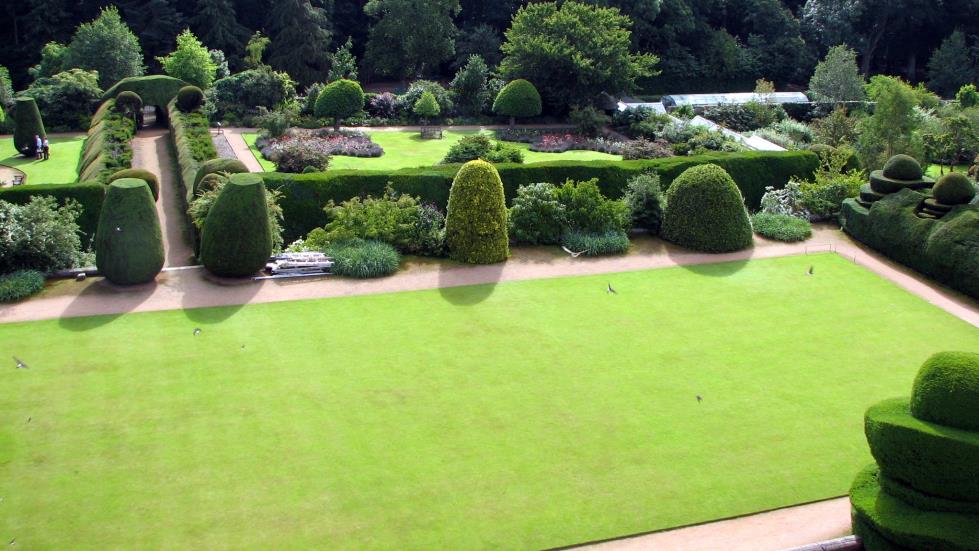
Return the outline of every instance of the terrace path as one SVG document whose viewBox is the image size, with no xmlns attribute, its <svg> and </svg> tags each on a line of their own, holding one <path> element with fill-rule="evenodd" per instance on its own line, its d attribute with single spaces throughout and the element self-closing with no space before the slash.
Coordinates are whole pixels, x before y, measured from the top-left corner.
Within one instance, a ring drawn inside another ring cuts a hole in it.
<svg viewBox="0 0 979 551">
<path fill-rule="evenodd" d="M 194 265 L 194 254 L 186 228 L 187 222 L 185 201 L 175 180 L 175 169 L 176 163 L 171 150 L 168 129 L 149 128 L 138 132 L 132 142 L 133 152 L 133 167 L 147 170 L 158 176 L 160 187 L 160 196 L 156 206 L 162 229 L 165 253 L 165 267 L 170 268 Z"/>
</svg>

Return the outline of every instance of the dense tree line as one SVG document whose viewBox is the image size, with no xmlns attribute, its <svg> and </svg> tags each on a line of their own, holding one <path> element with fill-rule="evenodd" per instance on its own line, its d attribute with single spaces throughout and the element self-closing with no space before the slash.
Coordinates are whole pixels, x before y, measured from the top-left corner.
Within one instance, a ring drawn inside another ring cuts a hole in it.
<svg viewBox="0 0 979 551">
<path fill-rule="evenodd" d="M 349 42 L 348 52 L 357 60 L 361 80 L 405 80 L 421 76 L 449 78 L 476 53 L 492 68 L 503 59 L 502 48 L 515 15 L 528 0 L 432 0 L 424 3 L 410 0 L 118 0 L 36 0 L 32 2 L 7 2 L 0 32 L 0 65 L 9 68 L 16 88 L 23 88 L 34 79 L 28 70 L 41 62 L 41 51 L 50 43 L 68 44 L 80 23 L 94 20 L 105 5 L 117 5 L 121 17 L 139 40 L 143 62 L 149 71 L 158 71 L 159 58 L 174 50 L 175 38 L 188 27 L 207 48 L 223 51 L 232 71 L 244 68 L 248 38 L 258 31 L 270 39 L 265 60 L 273 69 L 286 72 L 301 85 L 327 80 L 336 51 Z M 817 60 L 835 45 L 845 44 L 856 50 L 862 72 L 900 74 L 911 80 L 932 80 L 944 93 L 961 80 L 975 80 L 979 29 L 979 0 L 582 0 L 586 3 L 617 8 L 631 19 L 632 53 L 657 55 L 659 76 L 646 75 L 643 82 L 653 89 L 740 87 L 762 77 L 782 84 L 805 84 Z M 929 65 L 937 49 L 939 58 Z"/>
</svg>

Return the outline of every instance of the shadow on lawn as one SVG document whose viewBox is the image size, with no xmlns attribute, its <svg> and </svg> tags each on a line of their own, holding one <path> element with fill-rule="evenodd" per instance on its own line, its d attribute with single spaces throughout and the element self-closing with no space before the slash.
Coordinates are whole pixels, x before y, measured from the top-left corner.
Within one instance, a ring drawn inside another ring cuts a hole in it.
<svg viewBox="0 0 979 551">
<path fill-rule="evenodd" d="M 439 275 L 439 292 L 443 299 L 457 306 L 469 306 L 481 303 L 491 296 L 502 275 L 505 263 L 499 263 L 490 265 L 466 266 L 450 263 L 444 263 L 440 266 Z"/>
<path fill-rule="evenodd" d="M 727 277 L 740 271 L 748 264 L 755 251 L 753 247 L 745 250 L 729 253 L 712 254 L 708 253 L 701 253 L 680 248 L 674 245 L 669 245 L 666 252 L 668 256 L 684 269 L 697 274 L 712 277 Z"/>
<path fill-rule="evenodd" d="M 134 310 L 156 292 L 158 284 L 154 282 L 148 284 L 128 287 L 114 285 L 106 280 L 102 280 L 91 284 L 80 293 L 65 310 L 59 319 L 59 326 L 72 331 L 83 332 L 106 325 L 125 314 Z M 91 315 L 101 311 L 109 311 L 112 313 L 101 315 Z"/>
<path fill-rule="evenodd" d="M 204 273 L 203 279 L 207 281 L 205 285 L 184 293 L 182 302 L 183 312 L 190 321 L 202 324 L 215 324 L 227 320 L 251 302 L 261 289 L 265 282 L 255 282 L 248 278 L 238 279 L 221 278 Z M 213 297 L 214 285 L 218 285 L 224 288 L 220 294 L 222 303 L 208 305 L 207 297 Z"/>
</svg>

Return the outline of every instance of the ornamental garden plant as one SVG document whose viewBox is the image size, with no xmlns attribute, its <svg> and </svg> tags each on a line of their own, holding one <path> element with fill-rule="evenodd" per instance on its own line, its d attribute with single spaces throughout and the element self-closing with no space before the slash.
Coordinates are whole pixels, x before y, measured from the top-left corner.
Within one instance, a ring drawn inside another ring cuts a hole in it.
<svg viewBox="0 0 979 551">
<path fill-rule="evenodd" d="M 119 285 L 135 285 L 152 282 L 162 268 L 165 260 L 161 228 L 153 197 L 146 182 L 135 178 L 121 178 L 110 183 L 103 206 L 95 239 L 96 264 L 101 274 L 112 283 Z"/>
<path fill-rule="evenodd" d="M 731 252 L 751 247 L 753 240 L 753 233 L 740 191 L 728 173 L 718 165 L 706 164 L 688 169 L 675 180 L 666 194 L 666 208 L 661 233 L 664 239 L 686 248 L 709 253 Z"/>
<path fill-rule="evenodd" d="M 365 100 L 364 93 L 359 83 L 345 79 L 341 79 L 327 85 L 320 93 L 315 104 L 315 113 L 317 117 L 333 118 L 334 131 L 339 131 L 342 120 L 354 115 L 364 109 Z"/>
<path fill-rule="evenodd" d="M 260 177 L 252 174 L 234 174 L 220 192 L 209 211 L 203 224 L 201 235 L 200 260 L 207 270 L 218 276 L 234 278 L 252 276 L 265 265 L 273 250 L 273 242 L 269 222 L 269 213 L 265 188 Z"/>
<path fill-rule="evenodd" d="M 453 181 L 449 196 L 446 220 L 446 244 L 450 259 L 472 264 L 491 264 L 504 261 L 509 257 L 509 241 L 507 231 L 507 214 L 502 182 L 496 168 L 486 161 L 476 160 L 467 163 L 460 169 Z"/>
</svg>

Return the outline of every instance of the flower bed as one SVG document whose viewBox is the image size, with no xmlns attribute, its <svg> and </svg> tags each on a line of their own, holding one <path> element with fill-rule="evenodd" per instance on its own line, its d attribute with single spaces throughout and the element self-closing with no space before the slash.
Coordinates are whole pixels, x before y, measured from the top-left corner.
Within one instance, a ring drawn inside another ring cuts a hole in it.
<svg viewBox="0 0 979 551">
<path fill-rule="evenodd" d="M 384 151 L 382 147 L 372 141 L 370 137 L 362 132 L 346 131 L 336 132 L 324 129 L 311 131 L 294 129 L 282 137 L 271 139 L 263 136 L 258 138 L 256 145 L 266 159 L 277 163 L 281 156 L 297 148 L 309 151 L 314 151 L 323 156 L 339 155 L 357 157 L 379 157 L 383 155 Z"/>
<path fill-rule="evenodd" d="M 590 138 L 560 130 L 542 129 L 507 129 L 497 131 L 496 135 L 499 140 L 506 141 L 512 141 L 531 144 L 530 151 L 550 153 L 560 153 L 572 150 L 585 150 L 620 155 L 623 143 L 603 137 Z"/>
</svg>

